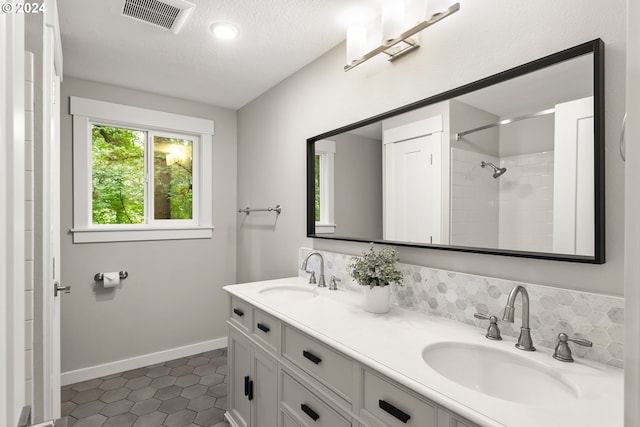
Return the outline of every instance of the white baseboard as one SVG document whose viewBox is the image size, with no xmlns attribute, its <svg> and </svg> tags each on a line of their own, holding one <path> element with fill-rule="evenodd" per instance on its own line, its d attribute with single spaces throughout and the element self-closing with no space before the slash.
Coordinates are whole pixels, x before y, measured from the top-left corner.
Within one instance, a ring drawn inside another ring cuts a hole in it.
<svg viewBox="0 0 640 427">
<path fill-rule="evenodd" d="M 198 343 L 176 348 L 169 349 L 154 353 L 143 355 L 99 365 L 62 373 L 61 376 L 61 386 L 72 384 L 118 373 L 151 365 L 168 361 L 175 359 L 227 347 L 227 337 L 217 339 Z"/>
</svg>

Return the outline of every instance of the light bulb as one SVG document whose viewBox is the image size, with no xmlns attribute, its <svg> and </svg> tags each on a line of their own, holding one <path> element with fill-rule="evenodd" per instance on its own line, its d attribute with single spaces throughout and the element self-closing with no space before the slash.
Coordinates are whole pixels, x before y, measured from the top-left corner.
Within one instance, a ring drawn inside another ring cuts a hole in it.
<svg viewBox="0 0 640 427">
<path fill-rule="evenodd" d="M 449 0 L 425 0 L 425 19 L 428 20 L 435 14 L 439 14 L 444 12 L 448 10 L 450 4 Z"/>
<path fill-rule="evenodd" d="M 398 37 L 404 30 L 404 4 L 403 0 L 385 0 L 382 4 L 382 42 L 386 43 Z"/>
<path fill-rule="evenodd" d="M 366 28 L 360 25 L 355 25 L 347 28 L 346 49 L 346 63 L 349 65 L 361 58 L 365 54 L 367 37 Z"/>
</svg>

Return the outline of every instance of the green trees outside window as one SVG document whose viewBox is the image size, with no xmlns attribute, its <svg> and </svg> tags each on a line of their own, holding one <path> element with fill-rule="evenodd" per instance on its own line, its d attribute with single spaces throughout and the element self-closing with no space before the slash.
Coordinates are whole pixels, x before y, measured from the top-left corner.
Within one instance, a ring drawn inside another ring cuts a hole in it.
<svg viewBox="0 0 640 427">
<path fill-rule="evenodd" d="M 192 219 L 192 205 L 193 197 L 192 193 L 193 159 L 193 142 L 189 140 L 154 136 L 154 219 Z"/>
<path fill-rule="evenodd" d="M 193 219 L 193 140 L 176 138 L 152 134 L 143 131 L 100 125 L 92 125 L 92 224 L 142 224 L 150 222 L 151 218 L 146 219 L 145 214 L 151 216 L 150 207 L 145 207 L 145 191 L 153 197 L 153 220 Z M 153 179 L 146 184 L 145 177 L 150 166 L 146 166 L 145 158 L 148 150 L 153 150 Z M 152 146 L 146 143 L 150 136 L 154 139 Z"/>
<path fill-rule="evenodd" d="M 140 131 L 114 127 L 94 125 L 92 129 L 92 203 L 93 213 L 92 218 L 94 224 L 144 224 L 144 178 L 145 172 L 144 159 L 145 133 Z"/>
</svg>

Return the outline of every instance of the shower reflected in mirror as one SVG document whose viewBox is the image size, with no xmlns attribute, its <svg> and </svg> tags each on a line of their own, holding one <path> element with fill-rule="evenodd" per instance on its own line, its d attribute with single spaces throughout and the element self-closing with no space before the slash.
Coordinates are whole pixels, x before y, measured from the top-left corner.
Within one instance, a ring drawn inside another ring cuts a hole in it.
<svg viewBox="0 0 640 427">
<path fill-rule="evenodd" d="M 486 168 L 484 167 L 489 166 L 494 169 L 493 178 L 497 178 L 504 174 L 507 170 L 506 168 L 500 168 L 496 167 L 493 163 L 487 162 L 482 161 L 480 165 L 481 165 L 482 168 Z"/>
</svg>

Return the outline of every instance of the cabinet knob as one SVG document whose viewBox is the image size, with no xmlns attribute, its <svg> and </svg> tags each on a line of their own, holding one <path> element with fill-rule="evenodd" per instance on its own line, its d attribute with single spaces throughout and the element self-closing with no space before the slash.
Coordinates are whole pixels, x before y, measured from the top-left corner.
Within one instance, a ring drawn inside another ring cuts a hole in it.
<svg viewBox="0 0 640 427">
<path fill-rule="evenodd" d="M 321 363 L 322 359 L 312 353 L 305 350 L 303 350 L 303 357 L 304 357 L 312 362 L 317 365 L 320 363 Z"/>
<path fill-rule="evenodd" d="M 318 414 L 306 404 L 301 404 L 301 410 L 307 415 L 315 422 L 316 421 L 320 418 L 319 414 Z"/>
<path fill-rule="evenodd" d="M 395 418 L 406 424 L 411 417 L 410 415 L 399 409 L 393 405 L 389 403 L 384 400 L 379 400 L 379 407 L 386 412 Z"/>
</svg>

